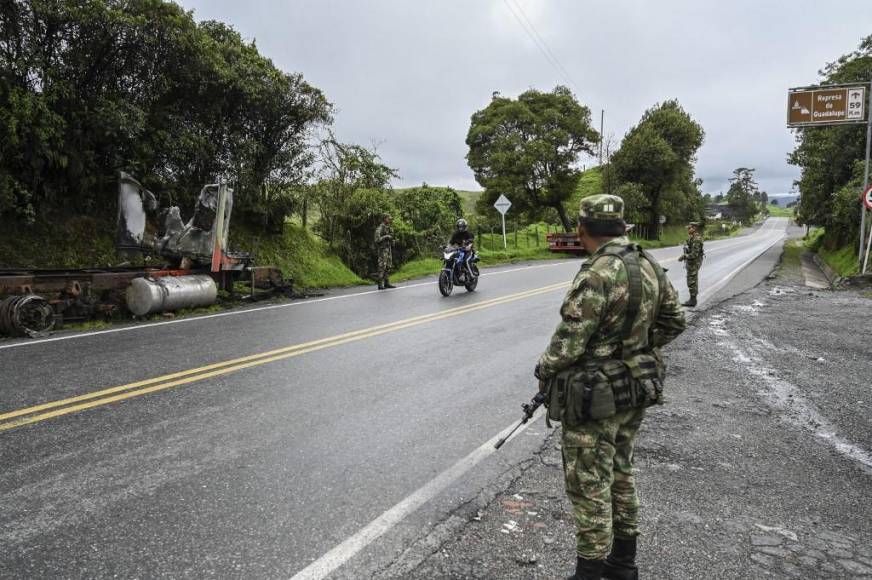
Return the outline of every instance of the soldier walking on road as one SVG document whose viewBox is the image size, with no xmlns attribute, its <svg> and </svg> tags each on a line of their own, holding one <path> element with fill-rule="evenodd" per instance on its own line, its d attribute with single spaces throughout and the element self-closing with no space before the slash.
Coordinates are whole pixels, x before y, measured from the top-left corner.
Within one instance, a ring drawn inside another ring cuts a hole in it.
<svg viewBox="0 0 872 580">
<path fill-rule="evenodd" d="M 684 254 L 678 259 L 685 262 L 688 289 L 691 297 L 682 305 L 688 307 L 696 307 L 697 303 L 699 272 L 704 257 L 703 240 L 701 232 L 701 227 L 699 222 L 692 222 L 688 224 L 688 233 L 689 237 L 684 246 Z"/>
<path fill-rule="evenodd" d="M 382 223 L 376 228 L 374 237 L 378 255 L 378 290 L 396 288 L 389 281 L 389 274 L 392 267 L 392 245 L 393 241 L 391 224 L 392 220 L 391 215 L 385 214 Z"/>
<path fill-rule="evenodd" d="M 625 237 L 624 204 L 620 196 L 594 195 L 581 201 L 578 236 L 590 256 L 574 279 L 561 307 L 562 320 L 535 369 L 541 392 L 545 392 L 549 418 L 563 422 L 562 447 L 566 491 L 571 502 L 577 527 L 577 570 L 570 580 L 637 579 L 636 555 L 639 503 L 635 487 L 633 464 L 635 439 L 647 406 L 662 402 L 662 382 L 665 369 L 658 349 L 678 336 L 687 326 L 676 291 L 655 259 Z"/>
</svg>

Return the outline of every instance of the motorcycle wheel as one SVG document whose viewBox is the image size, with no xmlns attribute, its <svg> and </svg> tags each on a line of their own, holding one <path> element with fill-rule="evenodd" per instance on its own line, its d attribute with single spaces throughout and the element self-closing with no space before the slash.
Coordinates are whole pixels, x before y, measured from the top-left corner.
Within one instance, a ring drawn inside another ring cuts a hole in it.
<svg viewBox="0 0 872 580">
<path fill-rule="evenodd" d="M 471 292 L 475 290 L 477 286 L 478 280 L 478 276 L 473 276 L 465 283 L 465 287 L 468 292 Z"/>
<path fill-rule="evenodd" d="M 452 292 L 453 288 L 453 284 L 450 273 L 444 270 L 440 273 L 438 285 L 440 293 L 445 297 L 449 296 Z"/>
</svg>

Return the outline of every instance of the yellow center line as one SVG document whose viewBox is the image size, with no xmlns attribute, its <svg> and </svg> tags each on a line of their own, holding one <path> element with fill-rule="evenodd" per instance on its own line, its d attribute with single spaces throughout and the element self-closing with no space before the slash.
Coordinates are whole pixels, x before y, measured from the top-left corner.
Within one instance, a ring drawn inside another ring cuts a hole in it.
<svg viewBox="0 0 872 580">
<path fill-rule="evenodd" d="M 221 362 L 81 395 L 0 414 L 0 421 L 14 419 L 0 424 L 0 432 L 52 418 L 150 393 L 215 377 L 304 354 L 448 318 L 539 295 L 570 286 L 568 281 L 439 312 L 423 315 L 321 339 Z M 56 410 L 46 412 L 47 408 Z"/>
</svg>

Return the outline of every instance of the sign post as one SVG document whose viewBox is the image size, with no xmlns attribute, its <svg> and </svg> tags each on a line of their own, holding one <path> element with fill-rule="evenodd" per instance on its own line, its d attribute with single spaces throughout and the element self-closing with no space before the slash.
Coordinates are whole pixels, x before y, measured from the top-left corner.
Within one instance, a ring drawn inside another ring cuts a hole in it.
<svg viewBox="0 0 872 580">
<path fill-rule="evenodd" d="M 505 195 L 501 194 L 494 204 L 494 207 L 500 212 L 502 220 L 502 230 L 504 245 L 504 249 L 508 248 L 507 247 L 506 233 L 505 220 L 505 215 L 511 206 L 511 202 Z"/>
<path fill-rule="evenodd" d="M 866 155 L 864 173 L 864 179 L 863 190 L 868 195 L 870 165 L 870 146 L 872 146 L 872 81 L 870 81 L 869 100 L 869 109 L 867 126 L 866 145 Z M 867 208 L 872 210 L 872 205 L 861 206 L 861 225 L 860 230 L 859 253 L 858 260 L 862 258 L 864 239 Z M 865 273 L 865 264 L 864 262 L 863 273 Z M 867 260 L 868 258 L 868 247 L 867 249 Z M 872 233 L 869 238 L 872 239 Z"/>
<path fill-rule="evenodd" d="M 872 211 L 872 186 L 867 186 L 864 191 L 863 198 L 863 206 L 864 216 L 866 210 Z M 872 248 L 872 232 L 870 232 L 866 243 L 865 258 L 863 258 L 863 263 L 861 273 L 866 274 L 870 251 Z M 862 238 L 862 232 L 861 234 L 861 240 Z M 861 251 L 862 253 L 862 246 Z"/>
<path fill-rule="evenodd" d="M 787 124 L 788 128 L 805 128 L 815 126 L 851 125 L 865 123 L 867 127 L 865 164 L 863 190 L 865 193 L 869 185 L 870 161 L 870 150 L 872 143 L 872 81 L 867 85 L 834 85 L 789 89 Z M 867 209 L 865 205 L 861 207 L 858 260 L 862 260 L 866 233 L 866 217 Z"/>
</svg>

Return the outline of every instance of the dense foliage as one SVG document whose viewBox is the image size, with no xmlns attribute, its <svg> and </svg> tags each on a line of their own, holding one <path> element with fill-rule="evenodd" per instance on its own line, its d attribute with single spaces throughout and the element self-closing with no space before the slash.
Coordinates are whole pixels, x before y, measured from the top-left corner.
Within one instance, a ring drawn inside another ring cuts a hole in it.
<svg viewBox="0 0 872 580">
<path fill-rule="evenodd" d="M 860 195 L 865 154 L 865 138 L 866 128 L 863 124 L 850 126 L 812 127 L 796 130 L 797 146 L 789 157 L 789 162 L 800 167 L 802 172 L 797 184 L 801 195 L 798 209 L 797 218 L 801 223 L 826 227 L 829 246 L 834 247 L 850 242 L 855 242 L 859 235 Z M 867 84 L 872 75 L 872 34 L 861 42 L 857 50 L 826 65 L 820 73 L 823 83 L 858 83 Z"/>
<path fill-rule="evenodd" d="M 217 22 L 195 23 L 191 13 L 164 0 L 8 0 L 0 4 L 0 216 L 18 216 L 32 221 L 55 212 L 95 215 L 113 213 L 118 170 L 125 170 L 137 176 L 167 201 L 190 208 L 201 186 L 217 179 L 229 180 L 236 191 L 236 210 L 269 226 L 280 225 L 291 208 L 291 189 L 301 182 L 312 160 L 308 139 L 314 127 L 330 120 L 331 107 L 320 91 L 306 83 L 301 75 L 282 72 L 230 27 Z"/>
<path fill-rule="evenodd" d="M 704 205 L 700 189 L 701 182 L 693 177 L 695 157 L 704 140 L 704 130 L 683 109 L 677 101 L 671 100 L 655 106 L 645 112 L 640 122 L 627 133 L 619 150 L 612 156 L 609 171 L 613 173 L 616 182 L 622 184 L 615 193 L 634 193 L 628 201 L 628 210 L 649 225 L 658 223 L 660 215 L 665 215 L 668 223 L 678 223 L 702 217 Z M 650 236 L 656 236 L 658 228 L 649 228 Z"/>
<path fill-rule="evenodd" d="M 502 193 L 512 200 L 514 212 L 523 213 L 531 219 L 539 218 L 545 208 L 553 208 L 568 231 L 572 226 L 564 204 L 573 194 L 579 179 L 578 158 L 582 152 L 592 153 L 592 147 L 600 136 L 591 126 L 589 109 L 579 103 L 567 88 L 559 86 L 550 92 L 528 90 L 515 99 L 503 97 L 496 93 L 488 106 L 472 115 L 470 128 L 466 140 L 469 150 L 467 160 L 478 182 L 486 191 L 479 201 L 479 211 L 484 213 Z"/>
</svg>

